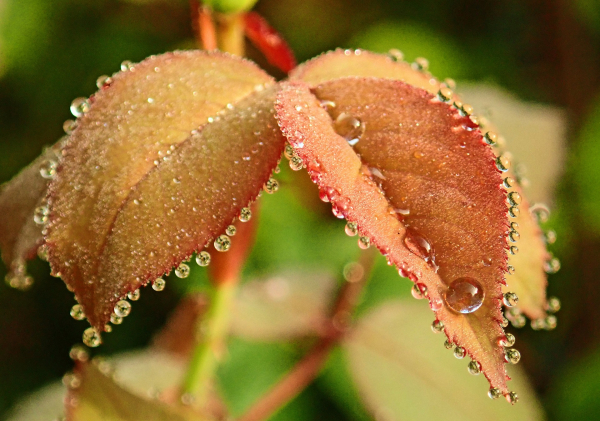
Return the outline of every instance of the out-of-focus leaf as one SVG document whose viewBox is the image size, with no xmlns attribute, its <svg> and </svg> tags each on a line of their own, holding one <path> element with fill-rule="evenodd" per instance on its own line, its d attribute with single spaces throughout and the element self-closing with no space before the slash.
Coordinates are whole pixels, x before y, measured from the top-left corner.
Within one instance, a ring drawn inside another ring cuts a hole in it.
<svg viewBox="0 0 600 421">
<path fill-rule="evenodd" d="M 64 396 L 66 391 L 64 386 L 60 383 L 55 383 L 46 386 L 18 402 L 13 409 L 8 415 L 6 421 L 46 421 L 54 418 L 59 419 L 59 417 L 64 411 Z"/>
<path fill-rule="evenodd" d="M 245 31 L 247 36 L 265 56 L 269 62 L 285 73 L 287 73 L 296 66 L 296 61 L 292 51 L 286 42 L 276 30 L 270 26 L 266 20 L 258 14 L 254 12 L 250 12 L 244 16 L 245 26 Z"/>
<path fill-rule="evenodd" d="M 471 65 L 469 57 L 461 48 L 459 44 L 453 42 L 448 35 L 436 31 L 431 28 L 421 24 L 405 22 L 383 21 L 373 25 L 360 32 L 352 38 L 350 45 L 381 53 L 385 53 L 392 49 L 400 49 L 407 60 L 412 61 L 419 57 L 425 57 L 429 62 L 431 71 L 437 75 L 442 75 L 446 77 L 461 78 L 469 77 Z"/>
<path fill-rule="evenodd" d="M 416 302 L 389 302 L 374 310 L 360 320 L 355 330 L 345 341 L 344 348 L 352 377 L 367 408 L 379 420 L 430 420 L 441 419 L 449 421 L 486 420 L 524 420 L 531 421 L 544 419 L 543 412 L 524 376 L 519 370 L 511 370 L 511 376 L 519 395 L 519 403 L 508 409 L 505 403 L 491 401 L 485 394 L 485 378 L 467 375 L 466 362 L 456 360 L 450 351 L 444 349 L 441 338 L 428 332 L 426 328 L 430 321 L 430 314 L 426 307 Z"/>
<path fill-rule="evenodd" d="M 249 339 L 268 341 L 276 341 L 317 334 L 322 327 L 332 298 L 332 294 L 335 284 L 332 277 L 324 273 L 301 271 L 285 272 L 264 279 L 248 282 L 241 288 L 236 305 L 232 323 L 232 332 L 238 336 Z"/>
<path fill-rule="evenodd" d="M 588 420 L 597 419 L 600 413 L 600 402 L 598 398 L 598 390 L 600 390 L 600 350 L 596 349 L 594 353 L 582 359 L 574 360 L 566 366 L 562 374 L 556 377 L 547 396 L 548 411 L 553 415 L 552 419 L 558 421 L 581 420 Z"/>
<path fill-rule="evenodd" d="M 600 137 L 600 101 L 596 101 L 594 105 L 583 124 L 579 137 L 573 163 L 572 171 L 573 171 L 577 189 L 579 209 L 582 213 L 582 223 L 596 234 L 600 233 L 600 188 L 600 167 L 598 164 L 600 161 L 600 143 L 598 140 Z"/>
<path fill-rule="evenodd" d="M 73 288 L 91 324 L 101 331 L 120 297 L 168 271 L 219 234 L 258 193 L 278 161 L 283 145 L 273 114 L 272 105 L 276 91 L 271 78 L 251 63 L 225 54 L 191 51 L 166 54 L 150 58 L 112 77 L 112 81 L 92 98 L 89 111 L 79 118 L 78 125 L 66 145 L 56 177 L 50 185 L 50 217 L 47 240 L 52 268 Z"/>
<path fill-rule="evenodd" d="M 514 157 L 514 163 L 518 165 L 519 169 L 526 168 L 525 176 L 529 182 L 525 190 L 527 197 L 531 203 L 552 203 L 557 180 L 563 172 L 566 152 L 565 148 L 566 134 L 566 116 L 560 108 L 540 104 L 528 103 L 521 101 L 513 95 L 499 88 L 487 85 L 459 84 L 458 88 L 462 101 L 473 106 L 479 116 L 483 116 L 489 119 L 497 129 L 498 133 L 506 138 L 506 147 Z"/>
<path fill-rule="evenodd" d="M 426 287 L 431 306 L 449 338 L 480 363 L 492 386 L 507 394 L 504 349 L 498 344 L 504 333 L 501 325 L 501 287 L 507 267 L 505 254 L 507 229 L 506 196 L 494 155 L 471 120 L 460 116 L 457 110 L 424 91 L 398 81 L 370 78 L 341 78 L 315 86 L 312 95 L 307 85 L 296 82 L 288 84 L 278 96 L 277 117 L 283 133 L 307 167 L 311 177 L 334 207 L 334 212 L 357 224 L 359 235 L 377 246 L 386 257 L 414 281 Z M 485 296 L 478 309 L 467 314 L 457 313 L 444 303 L 445 295 L 453 281 L 467 278 L 477 280 Z M 364 130 L 353 140 L 354 146 L 334 130 L 334 122 L 350 118 L 358 120 Z M 318 102 L 328 104 L 329 114 Z"/>
<path fill-rule="evenodd" d="M 47 209 L 43 203 L 45 201 L 49 180 L 41 175 L 40 171 L 54 171 L 53 167 L 58 159 L 60 144 L 46 149 L 43 154 L 11 180 L 0 187 L 0 212 L 3 216 L 0 220 L 0 248 L 3 260 L 13 273 L 8 276 L 24 276 L 24 265 L 26 260 L 34 257 L 37 249 L 42 242 L 42 225 L 35 222 L 34 217 L 37 209 Z M 46 210 L 42 210 L 37 217 L 41 224 L 46 216 Z"/>
<path fill-rule="evenodd" d="M 567 4 L 574 6 L 579 18 L 583 21 L 588 24 L 589 27 L 598 33 L 600 33 L 600 4 L 595 0 L 576 0 L 571 3 Z"/>
</svg>

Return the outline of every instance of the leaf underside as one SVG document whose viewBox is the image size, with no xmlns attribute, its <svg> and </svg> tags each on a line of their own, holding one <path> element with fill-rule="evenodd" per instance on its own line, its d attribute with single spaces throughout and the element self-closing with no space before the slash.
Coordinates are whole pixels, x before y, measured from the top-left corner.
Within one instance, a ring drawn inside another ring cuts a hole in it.
<svg viewBox="0 0 600 421">
<path fill-rule="evenodd" d="M 506 238 L 508 223 L 505 191 L 501 187 L 501 175 L 495 164 L 495 157 L 475 126 L 468 118 L 460 116 L 455 108 L 436 100 L 433 95 L 399 81 L 371 78 L 352 77 L 328 81 L 311 89 L 301 82 L 288 83 L 278 96 L 277 115 L 282 131 L 303 161 L 313 179 L 335 208 L 350 221 L 357 223 L 360 234 L 369 238 L 391 262 L 408 274 L 411 279 L 427 286 L 430 302 L 438 319 L 444 321 L 447 337 L 479 362 L 491 385 L 507 393 L 504 353 L 498 342 L 504 334 L 501 325 L 501 287 L 506 269 Z M 484 287 L 485 297 L 482 307 L 470 315 L 456 313 L 443 304 L 443 295 L 452 281 L 462 277 L 474 278 Z M 358 119 L 367 128 L 354 148 L 333 129 L 333 122 L 343 113 Z M 424 256 L 414 245 L 417 238 L 426 239 L 433 248 L 435 264 L 425 262 Z M 329 113 L 323 107 L 320 101 L 327 101 Z"/>
<path fill-rule="evenodd" d="M 278 162 L 284 143 L 274 118 L 273 102 L 278 88 L 270 77 L 251 63 L 225 54 L 190 51 L 152 57 L 136 65 L 132 70 L 114 75 L 112 83 L 94 97 L 89 111 L 80 119 L 63 152 L 63 157 L 49 191 L 50 213 L 47 241 L 52 269 L 73 289 L 91 324 L 101 332 L 119 298 L 167 272 L 224 231 L 226 226 L 254 199 Z"/>
<path fill-rule="evenodd" d="M 301 80 L 312 86 L 334 79 L 351 76 L 376 77 L 403 81 L 436 95 L 444 85 L 426 71 L 417 71 L 407 62 L 399 61 L 390 55 L 384 55 L 362 50 L 336 50 L 322 55 L 302 64 L 290 73 L 290 80 Z M 532 319 L 540 319 L 546 315 L 547 301 L 546 296 L 547 276 L 544 270 L 544 266 L 549 257 L 538 224 L 529 212 L 529 206 L 519 185 L 516 181 L 511 190 L 519 193 L 524 201 L 519 205 L 520 215 L 510 220 L 519 223 L 518 231 L 521 237 L 517 243 L 519 250 L 517 255 L 509 254 L 509 264 L 515 268 L 515 274 L 508 277 L 504 292 L 514 291 L 520 298 L 516 308 Z M 489 130 L 497 133 L 496 128 L 488 122 L 484 125 L 482 119 L 479 126 L 483 133 Z M 498 157 L 503 151 L 499 148 L 493 148 Z M 460 103 L 460 99 L 455 94 L 452 100 Z M 506 175 L 516 178 L 510 171 Z"/>
</svg>

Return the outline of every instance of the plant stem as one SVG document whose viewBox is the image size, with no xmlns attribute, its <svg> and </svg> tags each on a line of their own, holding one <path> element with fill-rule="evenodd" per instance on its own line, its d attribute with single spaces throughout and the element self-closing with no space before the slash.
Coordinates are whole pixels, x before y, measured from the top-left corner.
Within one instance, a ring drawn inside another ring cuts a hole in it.
<svg viewBox="0 0 600 421">
<path fill-rule="evenodd" d="M 224 15 L 217 15 L 217 21 L 218 45 L 220 50 L 226 52 L 239 56 L 243 56 L 245 51 L 244 38 L 244 22 L 242 13 L 236 13 L 238 14 Z"/>
<path fill-rule="evenodd" d="M 340 290 L 333 306 L 325 335 L 321 338 L 306 356 L 277 384 L 242 416 L 237 421 L 261 421 L 267 419 L 295 397 L 316 378 L 328 358 L 330 352 L 342 337 L 349 327 L 348 322 L 352 311 L 357 303 L 363 288 L 368 280 L 377 253 L 376 249 L 372 248 L 360 254 L 359 264 L 363 267 L 363 274 L 359 279 L 355 279 L 350 282 L 346 282 Z"/>
</svg>

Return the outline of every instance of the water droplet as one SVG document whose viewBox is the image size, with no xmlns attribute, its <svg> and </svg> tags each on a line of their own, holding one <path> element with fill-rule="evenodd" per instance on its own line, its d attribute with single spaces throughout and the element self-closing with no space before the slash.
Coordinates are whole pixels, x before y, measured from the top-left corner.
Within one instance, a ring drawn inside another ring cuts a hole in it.
<svg viewBox="0 0 600 421">
<path fill-rule="evenodd" d="M 399 62 L 403 61 L 404 57 L 404 55 L 401 50 L 395 49 L 390 49 L 388 52 L 390 59 L 395 62 Z"/>
<path fill-rule="evenodd" d="M 492 146 L 496 145 L 498 140 L 498 136 L 495 132 L 489 131 L 484 135 L 484 140 L 487 144 Z M 511 178 L 509 177 L 508 177 L 506 178 Z"/>
<path fill-rule="evenodd" d="M 553 230 L 549 230 L 544 233 L 544 238 L 546 243 L 549 244 L 553 244 L 556 242 L 557 238 L 556 232 Z"/>
<path fill-rule="evenodd" d="M 106 75 L 102 75 L 97 78 L 96 83 L 97 88 L 101 89 L 105 87 L 110 85 L 112 82 L 112 78 Z"/>
<path fill-rule="evenodd" d="M 468 370 L 470 374 L 475 375 L 479 375 L 481 372 L 481 366 L 479 362 L 475 361 L 471 361 L 468 365 Z"/>
<path fill-rule="evenodd" d="M 289 160 L 294 156 L 296 155 L 294 150 L 292 146 L 288 144 L 286 144 L 284 150 L 284 156 Z"/>
<path fill-rule="evenodd" d="M 279 188 L 279 183 L 276 179 L 272 178 L 271 178 L 264 184 L 263 189 L 266 193 L 271 194 L 275 193 Z"/>
<path fill-rule="evenodd" d="M 506 362 L 513 364 L 517 364 L 520 360 L 521 356 L 518 350 L 512 348 L 510 349 L 505 350 L 505 358 Z"/>
<path fill-rule="evenodd" d="M 434 333 L 441 333 L 444 329 L 444 323 L 441 321 L 436 319 L 433 323 L 432 322 L 431 328 Z"/>
<path fill-rule="evenodd" d="M 43 178 L 47 179 L 51 179 L 55 176 L 58 163 L 52 160 L 47 160 L 41 165 L 40 170 L 40 174 Z"/>
<path fill-rule="evenodd" d="M 557 324 L 557 319 L 555 315 L 549 315 L 544 319 L 545 329 L 548 330 L 552 330 L 556 328 Z"/>
<path fill-rule="evenodd" d="M 72 389 L 77 389 L 81 384 L 81 378 L 77 375 L 71 372 L 70 373 L 66 373 L 62 378 L 62 384 L 66 387 Z"/>
<path fill-rule="evenodd" d="M 336 103 L 332 101 L 328 100 L 321 100 L 320 103 L 321 108 L 322 108 L 329 112 L 334 108 L 336 107 Z"/>
<path fill-rule="evenodd" d="M 235 226 L 233 225 L 229 225 L 226 229 L 226 234 L 231 237 L 231 236 L 235 236 L 235 235 L 237 232 L 237 230 Z"/>
<path fill-rule="evenodd" d="M 509 403 L 513 405 L 517 403 L 519 399 L 517 393 L 513 392 L 510 392 L 506 397 L 506 398 Z"/>
<path fill-rule="evenodd" d="M 348 222 L 345 227 L 345 233 L 349 236 L 356 236 L 358 232 L 357 225 L 356 223 L 352 222 Z"/>
<path fill-rule="evenodd" d="M 508 274 L 512 275 L 514 274 L 516 270 L 514 266 L 510 265 L 508 265 L 507 268 L 507 272 Z"/>
<path fill-rule="evenodd" d="M 343 275 L 347 282 L 351 283 L 360 281 L 364 275 L 364 267 L 360 263 L 354 262 L 350 262 L 344 266 L 343 271 Z"/>
<path fill-rule="evenodd" d="M 248 222 L 251 218 L 252 214 L 250 208 L 244 207 L 246 208 L 242 208 L 240 212 L 239 219 L 242 222 Z"/>
<path fill-rule="evenodd" d="M 444 347 L 447 349 L 452 349 L 454 348 L 454 344 L 448 340 L 447 339 L 444 343 Z"/>
<path fill-rule="evenodd" d="M 504 305 L 508 307 L 514 307 L 518 302 L 518 296 L 513 292 L 508 292 L 504 294 L 503 299 Z"/>
<path fill-rule="evenodd" d="M 463 104 L 459 109 L 459 114 L 464 117 L 469 116 L 471 116 L 472 115 L 474 110 L 472 106 L 468 104 Z"/>
<path fill-rule="evenodd" d="M 83 339 L 84 344 L 88 346 L 89 347 L 98 347 L 101 343 L 101 339 L 99 334 L 95 328 L 91 327 L 88 327 L 83 333 L 82 339 Z"/>
<path fill-rule="evenodd" d="M 349 114 L 345 113 L 341 113 L 334 122 L 334 129 L 338 134 L 346 139 L 348 143 L 352 146 L 356 145 L 365 131 L 365 126 L 360 120 Z"/>
<path fill-rule="evenodd" d="M 152 287 L 155 291 L 162 291 L 164 290 L 166 285 L 166 281 L 165 280 L 161 278 L 158 278 L 153 282 Z"/>
<path fill-rule="evenodd" d="M 49 210 L 46 206 L 39 206 L 41 207 L 37 207 L 34 211 L 34 216 L 33 218 L 35 223 L 39 225 L 42 225 L 46 223 L 48 218 Z"/>
<path fill-rule="evenodd" d="M 424 157 L 424 153 L 423 153 L 419 151 L 415 151 L 413 154 L 414 158 L 419 159 L 420 159 Z"/>
<path fill-rule="evenodd" d="M 434 252 L 432 247 L 429 241 L 412 229 L 408 228 L 405 235 L 404 242 L 410 252 L 422 258 L 428 263 L 434 261 Z"/>
<path fill-rule="evenodd" d="M 517 246 L 512 246 L 509 248 L 509 252 L 513 255 L 517 254 L 519 250 Z"/>
<path fill-rule="evenodd" d="M 411 293 L 414 298 L 417 299 L 422 299 L 428 296 L 428 290 L 425 284 L 421 283 L 415 283 L 411 289 Z"/>
<path fill-rule="evenodd" d="M 209 265 L 211 260 L 211 256 L 208 252 L 205 251 L 199 252 L 196 257 L 196 262 L 199 266 L 204 267 L 208 266 Z"/>
<path fill-rule="evenodd" d="M 123 320 L 123 318 L 113 313 L 110 318 L 111 323 L 115 325 L 119 325 L 122 324 Z"/>
<path fill-rule="evenodd" d="M 505 347 L 511 347 L 515 345 L 516 339 L 514 335 L 510 333 L 506 333 L 506 335 L 502 338 L 501 338 L 499 342 L 500 346 Z"/>
<path fill-rule="evenodd" d="M 70 110 L 73 116 L 77 117 L 77 118 L 82 116 L 90 110 L 90 105 L 87 98 L 81 97 L 80 97 L 73 100 L 70 106 Z"/>
<path fill-rule="evenodd" d="M 505 328 L 508 326 L 509 322 L 507 318 L 506 317 L 502 317 L 501 325 L 504 329 Z"/>
<path fill-rule="evenodd" d="M 479 309 L 483 303 L 485 297 L 482 285 L 475 279 L 467 277 L 463 277 L 455 280 L 451 283 L 444 295 L 444 300 L 449 308 L 459 313 L 466 314 L 472 313 Z"/>
<path fill-rule="evenodd" d="M 177 277 L 180 278 L 184 279 L 188 277 L 190 273 L 190 268 L 187 264 L 183 263 L 181 263 L 175 270 L 174 272 Z"/>
<path fill-rule="evenodd" d="M 121 70 L 121 71 L 125 72 L 134 69 L 134 66 L 132 62 L 128 60 L 126 60 L 122 62 L 120 66 Z"/>
<path fill-rule="evenodd" d="M 364 236 L 359 236 L 358 242 L 358 246 L 362 249 L 368 249 L 370 246 L 370 240 L 368 237 Z"/>
<path fill-rule="evenodd" d="M 501 392 L 499 389 L 495 388 L 490 388 L 488 392 L 488 396 L 492 399 L 497 399 L 501 396 Z"/>
<path fill-rule="evenodd" d="M 507 177 L 503 179 L 503 184 L 505 188 L 512 188 L 516 183 L 516 181 L 511 177 Z"/>
<path fill-rule="evenodd" d="M 303 161 L 299 156 L 295 155 L 290 158 L 289 164 L 290 168 L 294 171 L 298 171 L 302 169 L 304 165 Z"/>
<path fill-rule="evenodd" d="M 547 307 L 547 311 L 550 313 L 555 313 L 559 311 L 561 307 L 561 305 L 560 300 L 556 297 L 549 297 L 548 300 Z"/>
<path fill-rule="evenodd" d="M 69 357 L 74 361 L 79 361 L 84 362 L 88 360 L 89 358 L 89 354 L 85 348 L 82 345 L 78 344 L 72 347 L 69 352 Z"/>
<path fill-rule="evenodd" d="M 108 333 L 112 332 L 112 326 L 110 324 L 106 324 L 104 328 L 104 331 Z"/>
<path fill-rule="evenodd" d="M 63 131 L 68 135 L 72 134 L 73 131 L 77 128 L 78 124 L 75 120 L 67 119 L 63 124 Z"/>
<path fill-rule="evenodd" d="M 76 320 L 82 320 L 86 317 L 85 316 L 82 305 L 76 304 L 71 308 L 70 313 L 71 317 Z"/>
<path fill-rule="evenodd" d="M 128 293 L 127 295 L 128 299 L 132 301 L 136 301 L 139 300 L 140 296 L 140 291 L 139 289 L 135 289 L 137 290 Z"/>
<path fill-rule="evenodd" d="M 508 212 L 510 217 L 515 218 L 516 218 L 519 216 L 520 212 L 519 208 L 515 206 L 511 206 L 513 207 L 510 207 Z"/>
<path fill-rule="evenodd" d="M 541 318 L 530 321 L 532 322 L 531 323 L 531 327 L 532 329 L 537 331 L 545 328 L 545 319 Z"/>
<path fill-rule="evenodd" d="M 38 248 L 37 253 L 38 257 L 43 261 L 48 261 L 48 252 L 49 252 L 47 244 L 44 243 Z"/>
<path fill-rule="evenodd" d="M 128 301 L 124 300 L 119 300 L 121 301 L 118 301 L 114 308 L 114 312 L 117 316 L 121 317 L 125 317 L 129 315 L 131 311 L 131 305 Z"/>
<path fill-rule="evenodd" d="M 524 315 L 520 314 L 518 314 L 511 319 L 511 325 L 516 328 L 520 328 L 524 327 L 526 323 L 526 319 Z"/>
<path fill-rule="evenodd" d="M 508 171 L 510 167 L 510 160 L 504 155 L 500 155 L 496 160 L 496 165 L 498 169 L 499 170 L 503 172 Z"/>
<path fill-rule="evenodd" d="M 427 71 L 429 67 L 429 61 L 426 59 L 422 57 L 417 57 L 413 63 L 412 62 L 411 66 L 414 70 L 421 71 Z"/>
<path fill-rule="evenodd" d="M 558 272 L 560 270 L 561 266 L 559 259 L 554 257 L 547 262 L 545 263 L 544 268 L 547 274 L 554 274 Z"/>
<path fill-rule="evenodd" d="M 438 91 L 437 96 L 438 100 L 442 102 L 448 102 L 452 99 L 453 93 L 453 91 L 448 87 L 443 87 Z"/>
<path fill-rule="evenodd" d="M 464 348 L 462 347 L 456 347 L 454 350 L 454 354 L 455 358 L 460 359 L 464 358 L 466 354 L 466 352 Z"/>
<path fill-rule="evenodd" d="M 220 236 L 216 238 L 214 242 L 214 246 L 216 250 L 221 252 L 225 252 L 229 250 L 231 246 L 231 239 L 226 235 L 220 235 Z"/>
<path fill-rule="evenodd" d="M 508 193 L 507 197 L 509 202 L 511 206 L 516 206 L 520 204 L 522 200 L 521 196 L 518 192 L 514 191 L 509 193 Z"/>
<path fill-rule="evenodd" d="M 430 303 L 430 307 L 433 311 L 437 311 L 441 309 L 443 305 L 443 302 L 441 298 L 436 297 L 431 299 L 429 305 Z"/>
<path fill-rule="evenodd" d="M 547 206 L 543 204 L 536 204 L 530 207 L 530 213 L 536 218 L 539 223 L 546 223 L 548 220 L 550 216 L 550 212 Z"/>
</svg>

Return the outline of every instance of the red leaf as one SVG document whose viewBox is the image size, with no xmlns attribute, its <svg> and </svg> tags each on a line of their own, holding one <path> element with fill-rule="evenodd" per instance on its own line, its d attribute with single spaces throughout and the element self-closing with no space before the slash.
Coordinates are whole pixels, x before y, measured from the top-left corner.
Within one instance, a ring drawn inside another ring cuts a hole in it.
<svg viewBox="0 0 600 421">
<path fill-rule="evenodd" d="M 332 203 L 336 213 L 357 224 L 359 232 L 379 248 L 381 252 L 407 276 L 426 287 L 431 305 L 451 341 L 462 347 L 479 363 L 492 386 L 507 394 L 504 352 L 498 341 L 503 337 L 501 305 L 501 288 L 507 267 L 506 258 L 508 223 L 505 191 L 501 187 L 502 178 L 495 164 L 495 156 L 471 120 L 460 116 L 455 108 L 436 99 L 433 95 L 399 81 L 370 78 L 342 78 L 318 85 L 311 93 L 307 85 L 300 82 L 288 83 L 278 96 L 277 117 L 284 134 L 306 166 L 312 178 Z M 475 279 L 482 285 L 485 295 L 482 306 L 470 314 L 457 313 L 445 305 L 444 296 L 453 281 L 464 277 Z M 334 119 L 340 132 L 351 129 L 340 120 L 358 118 L 365 132 L 351 137 L 359 139 L 353 149 L 347 140 L 334 131 Z"/>
<path fill-rule="evenodd" d="M 265 56 L 269 63 L 270 63 L 286 73 L 293 69 L 296 65 L 296 61 L 292 51 L 286 42 L 276 30 L 269 25 L 267 21 L 256 12 L 250 12 L 245 15 L 245 31 L 247 36 L 250 40 Z"/>
<path fill-rule="evenodd" d="M 194 51 L 169 54 L 149 58 L 128 71 L 115 75 L 111 84 L 96 95 L 88 113 L 83 116 L 65 148 L 57 175 L 50 187 L 50 219 L 47 238 L 52 269 L 73 289 L 91 324 L 101 332 L 117 301 L 127 293 L 164 274 L 224 231 L 241 210 L 254 199 L 278 162 L 284 143 L 274 118 L 273 103 L 277 88 L 270 77 L 249 62 L 222 53 L 206 53 Z"/>
</svg>

